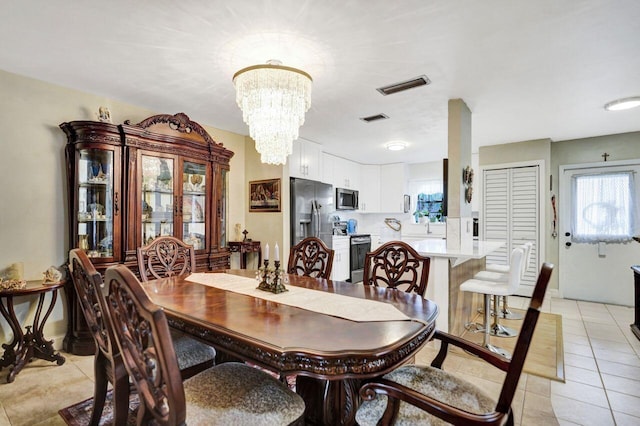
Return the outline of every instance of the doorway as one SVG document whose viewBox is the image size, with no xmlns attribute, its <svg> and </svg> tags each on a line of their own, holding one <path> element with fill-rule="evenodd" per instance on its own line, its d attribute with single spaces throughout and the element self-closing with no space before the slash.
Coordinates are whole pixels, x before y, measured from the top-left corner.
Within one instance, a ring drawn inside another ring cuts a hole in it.
<svg viewBox="0 0 640 426">
<path fill-rule="evenodd" d="M 630 238 L 635 236 L 634 221 L 640 220 L 637 213 L 640 196 L 640 182 L 636 182 L 640 166 L 640 160 L 616 162 L 605 162 L 586 165 L 560 166 L 559 244 L 559 291 L 564 298 L 631 306 L 633 302 L 633 276 L 630 269 L 632 265 L 640 263 L 640 245 Z"/>
</svg>

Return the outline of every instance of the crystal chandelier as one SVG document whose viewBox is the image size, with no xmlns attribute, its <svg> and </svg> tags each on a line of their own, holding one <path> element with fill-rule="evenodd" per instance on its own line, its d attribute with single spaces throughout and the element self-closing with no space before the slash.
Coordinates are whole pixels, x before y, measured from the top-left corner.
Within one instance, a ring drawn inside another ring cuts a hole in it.
<svg viewBox="0 0 640 426">
<path fill-rule="evenodd" d="M 287 156 L 292 153 L 292 141 L 298 138 L 299 127 L 304 124 L 306 112 L 309 108 L 311 103 L 311 87 L 312 80 L 310 75 L 298 69 L 282 66 L 280 61 L 271 60 L 266 64 L 247 67 L 235 73 L 233 80 L 236 91 L 236 101 L 243 113 L 243 120 L 249 127 L 250 135 L 255 141 L 256 149 L 261 155 L 261 162 L 276 165 L 286 163 Z"/>
</svg>

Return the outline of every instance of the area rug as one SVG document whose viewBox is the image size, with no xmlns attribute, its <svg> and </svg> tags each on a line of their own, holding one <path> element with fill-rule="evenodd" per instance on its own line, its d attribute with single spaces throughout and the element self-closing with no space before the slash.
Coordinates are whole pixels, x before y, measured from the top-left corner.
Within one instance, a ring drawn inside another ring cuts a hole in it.
<svg viewBox="0 0 640 426">
<path fill-rule="evenodd" d="M 562 326 L 562 317 L 556 314 L 546 313 L 541 313 L 538 320 L 523 370 L 526 373 L 565 383 L 564 356 Z M 491 336 L 490 340 L 492 344 L 512 352 L 518 338 L 503 338 Z M 475 333 L 466 330 L 461 337 L 476 343 L 481 343 L 483 339 L 483 333 Z M 523 322 L 522 320 L 512 320 L 500 319 L 499 324 L 519 330 Z M 473 321 L 480 323 L 484 321 L 483 315 L 479 313 Z M 520 313 L 524 316 L 525 312 L 517 309 L 511 311 Z"/>
<path fill-rule="evenodd" d="M 60 410 L 58 412 L 68 426 L 84 426 L 88 425 L 91 418 L 92 412 L 93 398 L 90 398 Z M 113 424 L 113 417 L 112 390 L 109 390 L 107 396 L 99 425 L 104 426 Z M 130 396 L 129 408 L 130 408 L 127 424 L 126 426 L 136 426 L 136 419 L 137 409 L 139 405 L 139 401 L 137 393 L 132 393 Z"/>
</svg>

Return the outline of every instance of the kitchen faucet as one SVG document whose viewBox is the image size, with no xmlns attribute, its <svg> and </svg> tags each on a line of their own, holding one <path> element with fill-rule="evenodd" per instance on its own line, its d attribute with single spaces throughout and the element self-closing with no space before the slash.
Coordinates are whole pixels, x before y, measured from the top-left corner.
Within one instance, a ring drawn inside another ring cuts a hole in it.
<svg viewBox="0 0 640 426">
<path fill-rule="evenodd" d="M 430 220 L 427 220 L 426 223 L 427 234 L 431 234 L 432 232 L 430 230 Z"/>
</svg>

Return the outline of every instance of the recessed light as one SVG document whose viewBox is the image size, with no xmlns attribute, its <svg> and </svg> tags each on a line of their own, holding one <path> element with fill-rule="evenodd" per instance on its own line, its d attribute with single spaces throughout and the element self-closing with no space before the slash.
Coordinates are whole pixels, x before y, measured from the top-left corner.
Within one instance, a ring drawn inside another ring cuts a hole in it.
<svg viewBox="0 0 640 426">
<path fill-rule="evenodd" d="M 392 141 L 385 144 L 385 148 L 392 151 L 399 151 L 404 149 L 407 147 L 407 143 L 402 141 Z"/>
<path fill-rule="evenodd" d="M 620 99 L 613 101 L 608 103 L 604 106 L 605 110 L 612 111 L 616 111 L 629 109 L 634 108 L 640 106 L 640 97 L 632 97 Z"/>
</svg>

